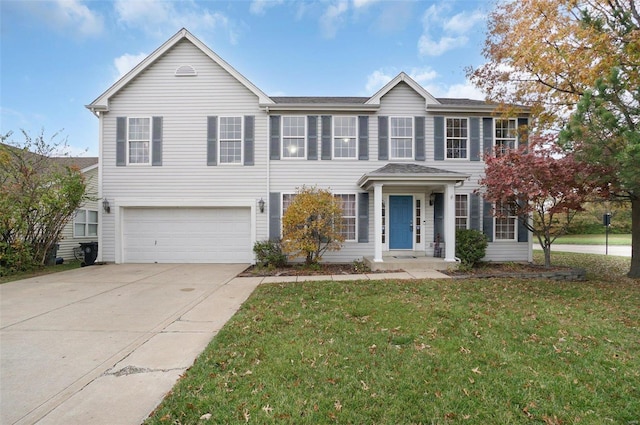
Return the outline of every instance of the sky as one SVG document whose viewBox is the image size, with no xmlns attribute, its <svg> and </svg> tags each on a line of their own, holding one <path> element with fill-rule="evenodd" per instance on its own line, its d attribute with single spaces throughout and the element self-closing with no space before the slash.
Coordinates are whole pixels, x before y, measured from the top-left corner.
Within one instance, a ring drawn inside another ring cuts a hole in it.
<svg viewBox="0 0 640 425">
<path fill-rule="evenodd" d="M 186 28 L 269 96 L 371 96 L 403 70 L 436 97 L 485 98 L 466 78 L 465 68 L 481 66 L 485 61 L 482 55 L 488 15 L 495 3 L 489 0 L 240 0 L 233 1 L 161 0 L 0 0 L 0 135 L 13 131 L 10 141 L 23 142 L 22 129 L 34 137 L 43 133 L 47 141 L 57 132 L 56 141 L 67 140 L 69 154 L 75 156 L 98 156 L 98 120 L 85 106 L 97 98 L 122 76 L 182 28 Z"/>
</svg>

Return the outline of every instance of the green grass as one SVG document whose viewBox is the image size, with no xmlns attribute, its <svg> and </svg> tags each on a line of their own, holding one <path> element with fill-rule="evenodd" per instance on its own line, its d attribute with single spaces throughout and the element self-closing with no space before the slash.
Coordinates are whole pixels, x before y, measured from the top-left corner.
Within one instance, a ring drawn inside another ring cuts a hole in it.
<svg viewBox="0 0 640 425">
<path fill-rule="evenodd" d="M 638 424 L 640 413 L 640 282 L 623 277 L 629 266 L 629 258 L 557 253 L 553 262 L 586 267 L 592 280 L 585 282 L 554 282 L 543 280 L 494 279 L 399 281 L 315 282 L 261 285 L 216 337 L 146 424 L 265 423 L 304 424 L 329 423 L 376 424 L 439 424 L 444 423 L 489 424 L 539 423 L 558 424 Z"/>
<path fill-rule="evenodd" d="M 605 234 L 599 235 L 567 235 L 560 237 L 554 241 L 554 244 L 588 245 L 605 245 L 606 239 Z M 631 234 L 610 234 L 608 241 L 609 245 L 631 245 Z"/>
<path fill-rule="evenodd" d="M 66 261 L 64 264 L 51 266 L 44 266 L 33 270 L 16 273 L 6 276 L 0 276 L 0 284 L 23 279 L 64 271 L 79 268 L 82 262 L 75 260 L 70 261 Z"/>
</svg>

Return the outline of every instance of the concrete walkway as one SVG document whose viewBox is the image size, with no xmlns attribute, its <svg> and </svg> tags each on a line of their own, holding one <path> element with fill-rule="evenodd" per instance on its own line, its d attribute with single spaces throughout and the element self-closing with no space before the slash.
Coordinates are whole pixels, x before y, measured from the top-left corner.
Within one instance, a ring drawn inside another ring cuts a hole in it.
<svg viewBox="0 0 640 425">
<path fill-rule="evenodd" d="M 606 251 L 606 247 L 603 245 L 580 245 L 558 244 L 551 244 L 551 252 L 562 252 L 584 253 L 589 254 L 600 254 L 604 255 Z M 631 246 L 610 246 L 608 248 L 608 255 L 631 257 Z M 538 243 L 534 243 L 533 249 L 535 250 L 543 251 Z"/>
</svg>

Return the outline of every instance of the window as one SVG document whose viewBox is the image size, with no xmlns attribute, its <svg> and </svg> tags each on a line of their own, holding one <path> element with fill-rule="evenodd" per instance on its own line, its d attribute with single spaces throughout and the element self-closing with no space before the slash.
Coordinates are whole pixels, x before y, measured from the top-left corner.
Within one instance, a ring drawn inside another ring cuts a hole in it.
<svg viewBox="0 0 640 425">
<path fill-rule="evenodd" d="M 516 223 L 517 217 L 514 216 L 512 208 L 496 205 L 496 211 L 499 212 L 495 218 L 495 240 L 516 240 Z"/>
<path fill-rule="evenodd" d="M 413 119 L 410 117 L 390 117 L 390 134 L 391 158 L 396 159 L 409 159 L 413 158 Z"/>
<path fill-rule="evenodd" d="M 150 118 L 128 118 L 128 155 L 130 164 L 146 164 L 150 163 L 150 138 L 151 140 Z"/>
<path fill-rule="evenodd" d="M 220 142 L 220 164 L 240 164 L 242 160 L 242 117 L 220 117 L 220 134 L 219 138 Z"/>
<path fill-rule="evenodd" d="M 467 118 L 446 118 L 446 159 L 467 159 L 467 148 L 468 144 L 467 141 L 468 133 Z"/>
<path fill-rule="evenodd" d="M 282 123 L 283 129 L 282 128 L 283 158 L 305 158 L 305 124 L 306 118 L 302 116 L 300 117 L 283 117 Z"/>
<path fill-rule="evenodd" d="M 456 229 L 468 229 L 468 195 L 456 195 L 455 202 L 455 213 L 456 217 L 455 220 L 455 225 Z"/>
<path fill-rule="evenodd" d="M 75 212 L 74 223 L 74 237 L 88 237 L 97 236 L 98 222 L 98 212 L 93 210 L 79 209 Z"/>
<path fill-rule="evenodd" d="M 516 149 L 517 133 L 517 123 L 515 119 L 495 119 L 495 138 L 496 154 L 504 154 L 507 149 Z"/>
<path fill-rule="evenodd" d="M 334 158 L 356 158 L 357 143 L 356 134 L 356 117 L 343 117 L 337 116 L 333 118 L 334 125 L 333 134 L 334 140 L 333 138 Z"/>
<path fill-rule="evenodd" d="M 356 195 L 354 194 L 334 194 L 334 197 L 340 200 L 343 211 L 343 226 L 342 233 L 346 240 L 356 240 Z M 296 195 L 297 194 L 282 194 L 282 217 L 284 217 L 287 209 L 291 204 Z"/>
<path fill-rule="evenodd" d="M 420 198 L 415 200 L 416 216 L 415 222 L 416 224 L 416 228 L 415 232 L 416 236 L 416 243 L 419 244 L 421 243 L 421 225 L 420 227 L 421 219 L 421 202 Z"/>
<path fill-rule="evenodd" d="M 335 197 L 341 200 L 341 204 L 343 212 L 342 221 L 342 234 L 346 240 L 356 240 L 356 194 L 336 194 Z"/>
</svg>

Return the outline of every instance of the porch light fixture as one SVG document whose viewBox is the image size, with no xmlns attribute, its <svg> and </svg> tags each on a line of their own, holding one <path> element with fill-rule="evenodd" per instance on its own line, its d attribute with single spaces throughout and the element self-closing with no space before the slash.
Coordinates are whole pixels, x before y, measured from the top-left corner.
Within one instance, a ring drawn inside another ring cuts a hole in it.
<svg viewBox="0 0 640 425">
<path fill-rule="evenodd" d="M 431 192 L 429 196 L 429 205 L 432 206 L 434 205 L 435 199 L 436 196 L 434 192 Z"/>
<path fill-rule="evenodd" d="M 105 198 L 104 198 L 102 203 L 103 209 L 105 213 L 110 213 L 110 206 L 109 201 Z"/>
<path fill-rule="evenodd" d="M 261 198 L 258 202 L 258 206 L 260 213 L 264 213 L 265 206 L 265 202 L 263 198 Z"/>
</svg>

